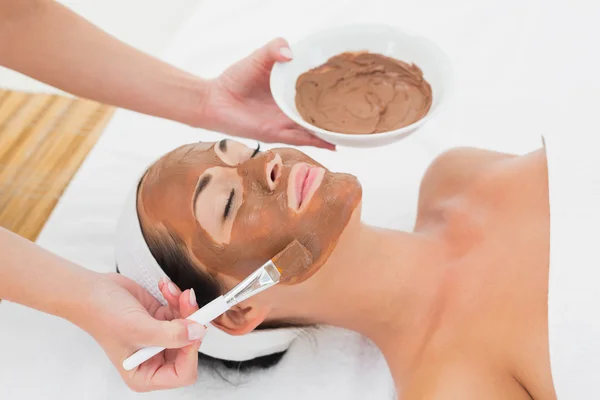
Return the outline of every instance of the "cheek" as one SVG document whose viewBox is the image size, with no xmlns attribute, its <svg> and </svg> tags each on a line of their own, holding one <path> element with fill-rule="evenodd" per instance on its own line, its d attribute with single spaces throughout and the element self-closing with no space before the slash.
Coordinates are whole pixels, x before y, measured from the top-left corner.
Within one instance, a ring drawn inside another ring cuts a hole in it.
<svg viewBox="0 0 600 400">
<path fill-rule="evenodd" d="M 278 214 L 268 207 L 261 207 L 248 210 L 238 214 L 232 230 L 231 241 L 226 247 L 219 259 L 221 267 L 219 272 L 229 275 L 238 279 L 243 279 L 272 257 L 286 245 L 285 231 L 279 230 L 287 225 Z"/>
<path fill-rule="evenodd" d="M 314 258 L 322 253 L 330 251 L 345 228 L 354 210 L 360 201 L 362 192 L 357 180 L 351 175 L 326 175 L 322 185 L 316 193 L 305 213 L 305 218 L 303 230 L 307 238 L 310 238 L 310 249 Z"/>
<path fill-rule="evenodd" d="M 259 240 L 269 235 L 273 222 L 279 219 L 279 217 L 273 208 L 258 204 L 253 206 L 247 206 L 240 210 L 238 214 L 232 230 L 232 241 L 252 241 Z"/>
<path fill-rule="evenodd" d="M 238 213 L 232 229 L 231 241 L 227 251 L 232 252 L 242 253 L 246 256 L 239 258 L 255 262 L 265 262 L 283 248 L 294 231 L 293 224 L 285 213 L 284 207 L 274 198 L 266 198 L 262 197 L 245 203 Z"/>
<path fill-rule="evenodd" d="M 241 208 L 238 213 L 234 222 L 232 232 L 238 233 L 255 230 L 256 228 L 260 226 L 260 221 L 263 214 L 260 209 L 244 206 L 246 207 Z"/>
</svg>

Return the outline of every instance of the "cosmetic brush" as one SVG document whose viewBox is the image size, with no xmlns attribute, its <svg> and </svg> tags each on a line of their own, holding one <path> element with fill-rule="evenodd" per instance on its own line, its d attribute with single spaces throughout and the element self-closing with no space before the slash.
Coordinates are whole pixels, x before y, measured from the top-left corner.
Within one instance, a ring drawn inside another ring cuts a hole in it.
<svg viewBox="0 0 600 400">
<path fill-rule="evenodd" d="M 295 239 L 289 245 L 227 293 L 218 297 L 186 318 L 203 325 L 207 324 L 237 304 L 279 283 L 284 283 L 306 271 L 312 265 L 312 257 L 308 250 Z M 166 348 L 160 347 L 146 347 L 139 350 L 124 361 L 122 366 L 126 370 L 132 370 Z"/>
</svg>

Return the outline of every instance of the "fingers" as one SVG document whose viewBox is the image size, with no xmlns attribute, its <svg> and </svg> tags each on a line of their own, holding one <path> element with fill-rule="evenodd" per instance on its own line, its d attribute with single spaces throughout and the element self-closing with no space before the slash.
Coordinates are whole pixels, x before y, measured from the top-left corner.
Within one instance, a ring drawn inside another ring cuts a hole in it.
<svg viewBox="0 0 600 400">
<path fill-rule="evenodd" d="M 180 314 L 182 318 L 186 318 L 192 314 L 199 309 L 196 299 L 195 293 L 193 289 L 191 289 L 184 292 L 179 298 L 179 308 Z"/>
<path fill-rule="evenodd" d="M 167 278 L 165 278 L 159 282 L 159 288 L 163 296 L 166 300 L 173 313 L 181 318 L 186 318 L 199 309 L 194 290 L 190 289 L 183 292 L 179 289 L 180 288 Z M 195 322 L 193 325 L 189 325 L 188 328 L 192 332 L 188 332 L 188 339 L 191 340 L 197 339 L 195 335 L 204 335 L 205 331 L 205 327 L 203 326 L 197 327 Z M 177 348 L 182 346 L 173 346 Z M 163 345 L 162 347 L 168 347 Z"/>
<path fill-rule="evenodd" d="M 206 331 L 206 327 L 192 321 L 181 319 L 166 321 L 160 319 L 168 319 L 176 314 L 184 318 L 190 315 L 198 309 L 195 293 L 192 289 L 182 292 L 171 280 L 163 279 L 158 285 L 161 292 L 169 305 L 160 308 L 154 318 L 145 319 L 135 322 L 137 328 L 139 341 L 145 346 L 159 346 L 167 349 L 140 365 L 133 374 L 123 376 L 133 390 L 140 392 L 161 389 L 167 389 L 187 386 L 194 383 L 197 377 L 198 350 Z"/>
<path fill-rule="evenodd" d="M 161 293 L 167 302 L 170 308 L 171 308 L 179 313 L 179 297 L 181 296 L 182 292 L 180 288 L 167 278 L 163 278 L 159 283 L 159 289 Z"/>
<path fill-rule="evenodd" d="M 182 293 L 178 287 L 171 281 L 166 278 L 159 283 L 159 289 L 167 301 L 170 308 L 175 311 L 176 314 L 182 318 L 186 318 L 199 309 L 193 288 L 185 291 Z"/>
<path fill-rule="evenodd" d="M 188 346 L 177 351 L 175 359 L 173 363 L 173 367 L 177 374 L 177 376 L 181 378 L 183 384 L 191 385 L 196 381 L 198 370 L 198 353 L 201 343 L 200 339 Z"/>
<path fill-rule="evenodd" d="M 275 139 L 276 141 L 292 145 L 303 146 L 310 146 L 327 149 L 332 151 L 336 150 L 336 146 L 325 141 L 313 135 L 307 131 L 302 129 L 284 129 L 278 133 Z"/>
<path fill-rule="evenodd" d="M 192 321 L 183 319 L 177 319 L 169 321 L 161 321 L 149 315 L 146 318 L 135 321 L 137 333 L 138 343 L 144 346 L 157 346 L 169 349 L 180 348 L 187 346 L 193 341 L 198 340 L 203 338 L 207 329 L 202 325 Z"/>
<path fill-rule="evenodd" d="M 269 54 L 272 59 L 277 62 L 286 62 L 292 60 L 293 56 L 292 52 L 288 43 L 285 39 L 281 38 L 276 38 L 270 42 L 266 45 Z"/>
<path fill-rule="evenodd" d="M 276 38 L 254 52 L 251 57 L 252 61 L 261 68 L 267 71 L 271 70 L 275 62 L 285 62 L 290 61 L 293 57 L 291 50 L 287 41 L 282 38 Z"/>
<path fill-rule="evenodd" d="M 191 343 L 187 346 L 176 350 L 167 350 L 167 355 L 160 354 L 141 365 L 133 376 L 132 380 L 128 385 L 135 391 L 141 392 L 182 387 L 191 385 L 196 381 L 198 372 L 198 350 L 202 341 L 198 340 Z"/>
<path fill-rule="evenodd" d="M 168 321 L 175 319 L 177 319 L 181 316 L 178 313 L 171 308 L 167 306 L 162 306 L 154 313 L 154 317 L 159 320 Z"/>
</svg>

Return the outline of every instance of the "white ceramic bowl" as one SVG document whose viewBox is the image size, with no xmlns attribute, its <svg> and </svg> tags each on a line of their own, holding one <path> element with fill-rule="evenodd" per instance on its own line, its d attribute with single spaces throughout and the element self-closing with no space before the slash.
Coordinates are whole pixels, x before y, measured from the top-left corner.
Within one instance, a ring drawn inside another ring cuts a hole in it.
<svg viewBox="0 0 600 400">
<path fill-rule="evenodd" d="M 360 24 L 331 28 L 314 33 L 290 46 L 294 56 L 292 61 L 284 63 L 277 63 L 272 70 L 270 81 L 271 90 L 276 103 L 288 117 L 327 142 L 341 146 L 356 147 L 374 147 L 386 145 L 403 139 L 429 121 L 437 112 L 448 96 L 453 78 L 449 58 L 436 44 L 424 37 L 391 26 L 375 24 Z M 366 51 L 382 54 L 406 62 L 415 64 L 423 70 L 424 77 L 432 87 L 432 105 L 427 115 L 417 122 L 396 130 L 373 134 L 347 134 L 328 131 L 317 127 L 304 120 L 299 113 L 295 104 L 295 86 L 298 77 L 303 73 L 326 62 L 330 57 L 346 51 Z"/>
</svg>

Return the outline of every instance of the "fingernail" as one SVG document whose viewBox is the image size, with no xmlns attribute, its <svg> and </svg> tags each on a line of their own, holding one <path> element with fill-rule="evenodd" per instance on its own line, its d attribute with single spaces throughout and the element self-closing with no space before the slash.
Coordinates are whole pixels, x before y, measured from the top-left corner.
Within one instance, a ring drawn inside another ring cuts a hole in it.
<svg viewBox="0 0 600 400">
<path fill-rule="evenodd" d="M 178 296 L 180 293 L 178 289 L 174 284 L 175 283 L 169 282 L 168 285 L 168 289 L 172 296 Z"/>
<path fill-rule="evenodd" d="M 188 324 L 187 331 L 188 329 L 188 340 L 191 341 L 202 339 L 205 335 L 206 331 L 206 329 L 203 325 L 196 323 L 190 323 L 192 324 Z"/>
<path fill-rule="evenodd" d="M 170 281 L 168 277 L 164 277 L 161 279 L 161 283 L 164 285 L 167 285 Z"/>
<path fill-rule="evenodd" d="M 197 306 L 197 302 L 195 292 L 193 288 L 191 288 L 190 291 L 189 298 L 189 302 L 192 307 L 196 307 Z"/>
<path fill-rule="evenodd" d="M 283 47 L 280 49 L 280 53 L 285 57 L 292 60 L 293 56 L 291 49 L 287 47 Z"/>
</svg>

